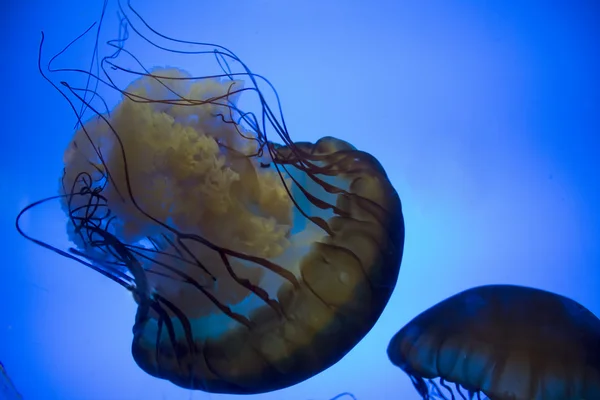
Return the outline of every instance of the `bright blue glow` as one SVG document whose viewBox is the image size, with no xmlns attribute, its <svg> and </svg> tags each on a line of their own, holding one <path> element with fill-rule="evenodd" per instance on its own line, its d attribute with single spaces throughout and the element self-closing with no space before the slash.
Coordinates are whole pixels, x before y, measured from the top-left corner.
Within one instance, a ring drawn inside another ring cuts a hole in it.
<svg viewBox="0 0 600 400">
<path fill-rule="evenodd" d="M 489 283 L 510 283 L 538 287 L 571 297 L 600 316 L 600 178 L 600 90 L 599 11 L 593 1 L 519 2 L 378 1 L 217 2 L 144 0 L 133 2 L 154 27 L 175 37 L 219 43 L 232 49 L 255 71 L 269 78 L 280 94 L 289 131 L 295 141 L 312 141 L 331 134 L 375 155 L 383 164 L 403 201 L 407 229 L 405 256 L 398 286 L 385 313 L 370 334 L 340 363 L 310 380 L 287 390 L 245 399 L 286 400 L 327 399 L 342 391 L 353 392 L 359 400 L 416 399 L 408 378 L 388 362 L 385 351 L 390 337 L 414 316 L 439 301 L 466 288 Z M 2 145 L 1 149 L 2 207 L 0 217 L 5 258 L 0 265 L 0 357 L 24 399 L 96 400 L 233 399 L 238 397 L 192 393 L 146 375 L 135 364 L 130 354 L 131 328 L 136 307 L 129 293 L 96 273 L 23 241 L 14 230 L 14 216 L 26 203 L 56 192 L 64 150 L 71 137 L 74 118 L 67 105 L 37 73 L 37 50 L 42 28 L 47 34 L 46 54 L 54 54 L 96 20 L 102 2 L 66 0 L 59 2 L 32 0 L 4 5 L 2 31 Z M 45 218 L 43 236 L 65 237 L 65 222 L 60 210 L 49 207 L 31 215 Z M 76 45 L 60 66 L 88 65 L 92 40 Z M 185 59 L 175 57 L 164 62 L 178 67 Z"/>
</svg>

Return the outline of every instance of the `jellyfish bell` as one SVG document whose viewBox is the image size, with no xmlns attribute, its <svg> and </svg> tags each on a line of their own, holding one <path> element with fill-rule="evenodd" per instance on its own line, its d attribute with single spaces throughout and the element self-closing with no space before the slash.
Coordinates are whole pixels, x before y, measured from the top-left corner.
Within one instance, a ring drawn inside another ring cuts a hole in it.
<svg viewBox="0 0 600 400">
<path fill-rule="evenodd" d="M 157 68 L 136 73 L 137 78 L 125 89 L 107 85 L 123 94 L 122 100 L 110 111 L 102 112 L 85 98 L 77 97 L 94 116 L 79 126 L 63 156 L 64 168 L 59 187 L 61 205 L 67 216 L 67 234 L 75 247 L 68 252 L 54 250 L 88 265 L 131 291 L 138 307 L 133 327 L 132 355 L 137 364 L 148 373 L 186 388 L 221 393 L 248 394 L 272 391 L 301 382 L 335 364 L 361 340 L 377 321 L 396 284 L 404 245 L 404 225 L 400 200 L 377 159 L 338 138 L 326 137 L 314 143 L 292 141 L 281 116 L 268 105 L 256 83 L 257 78 L 232 52 L 219 46 L 198 44 L 211 50 L 202 52 L 229 62 L 220 75 L 194 77 L 178 68 Z M 262 108 L 255 115 L 237 108 L 239 96 L 257 94 Z M 267 131 L 275 132 L 280 143 L 268 139 Z M 231 72 L 233 65 L 241 66 L 241 72 Z"/>
<path fill-rule="evenodd" d="M 508 285 L 489 285 L 466 290 L 441 302 L 422 313 L 401 329 L 391 340 L 387 350 L 390 361 L 407 373 L 422 398 L 453 398 L 457 391 L 462 397 L 466 391 L 470 397 L 484 395 L 493 400 L 531 400 L 600 399 L 600 320 L 589 310 L 569 298 L 537 289 Z"/>
<path fill-rule="evenodd" d="M 136 324 L 132 350 L 136 362 L 150 374 L 165 378 L 181 386 L 214 392 L 255 393 L 278 389 L 299 382 L 337 362 L 368 332 L 385 306 L 398 274 L 402 245 L 402 223 L 399 199 L 375 159 L 336 138 L 324 138 L 314 144 L 302 143 L 270 147 L 268 154 L 257 156 L 256 139 L 239 125 L 218 122 L 208 113 L 188 123 L 170 123 L 153 133 L 156 122 L 144 123 L 130 112 L 121 114 L 135 129 L 120 129 L 118 110 L 112 123 L 124 143 L 125 154 L 137 161 L 129 164 L 128 176 L 140 209 L 160 220 L 159 231 L 167 225 L 187 234 L 165 232 L 161 242 L 155 221 L 136 215 L 136 207 L 119 200 L 115 189 L 125 185 L 113 177 L 115 192 L 106 187 L 106 201 L 120 222 L 120 236 L 130 241 L 153 237 L 158 249 L 155 256 L 142 262 L 154 297 L 160 296 L 159 308 L 163 315 L 151 311 Z M 106 157 L 107 170 L 123 171 L 123 166 L 114 167 Z M 168 190 L 152 187 L 158 175 L 157 186 L 168 184 Z M 228 88 L 228 83 L 223 83 L 221 97 Z M 159 118 L 168 118 L 168 111 L 162 111 Z M 145 155 L 154 154 L 150 164 Z"/>
<path fill-rule="evenodd" d="M 93 163 L 76 137 L 66 156 L 65 176 L 80 176 L 82 171 L 108 175 L 102 187 L 103 202 L 112 217 L 105 229 L 125 244 L 137 248 L 135 260 L 143 266 L 143 275 L 134 280 L 147 282 L 153 295 L 135 325 L 132 352 L 136 362 L 147 372 L 186 387 L 214 392 L 253 393 L 283 388 L 307 378 L 338 361 L 368 332 L 385 306 L 398 273 L 402 244 L 400 202 L 376 160 L 338 139 L 324 138 L 314 144 L 308 143 L 271 147 L 268 155 L 257 156 L 256 138 L 231 122 L 218 122 L 220 112 L 209 103 L 183 109 L 173 106 L 153 110 L 153 104 L 123 100 L 103 128 L 87 127 L 87 134 L 95 138 L 89 144 L 100 151 L 102 163 Z M 172 75 L 156 70 L 136 83 L 152 93 L 156 77 Z M 210 82 L 206 90 L 222 98 L 230 88 L 229 82 Z M 72 193 L 80 193 L 84 182 L 62 180 Z M 205 82 L 198 82 L 189 89 L 202 99 Z M 150 252 L 140 245 L 143 240 L 153 243 Z M 71 202 L 69 213 L 72 219 L 78 213 Z M 198 118 L 186 118 L 185 112 L 197 114 Z M 76 207 L 83 213 L 89 213 L 89 207 Z M 193 93 L 180 93 L 183 97 L 191 98 Z M 260 166 L 267 158 L 270 168 Z M 131 190 L 133 199 L 124 194 Z"/>
</svg>

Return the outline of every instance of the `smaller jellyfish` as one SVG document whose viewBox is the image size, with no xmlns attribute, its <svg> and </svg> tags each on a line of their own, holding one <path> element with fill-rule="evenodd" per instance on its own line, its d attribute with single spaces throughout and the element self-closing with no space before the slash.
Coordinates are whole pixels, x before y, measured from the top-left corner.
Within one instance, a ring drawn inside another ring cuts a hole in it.
<svg viewBox="0 0 600 400">
<path fill-rule="evenodd" d="M 456 399 L 456 392 L 462 399 L 485 396 L 493 400 L 532 400 L 600 399 L 600 321 L 592 312 L 569 298 L 537 289 L 508 285 L 490 285 L 469 289 L 440 302 L 415 318 L 398 332 L 391 340 L 387 350 L 389 360 L 406 372 L 422 399 Z"/>
</svg>

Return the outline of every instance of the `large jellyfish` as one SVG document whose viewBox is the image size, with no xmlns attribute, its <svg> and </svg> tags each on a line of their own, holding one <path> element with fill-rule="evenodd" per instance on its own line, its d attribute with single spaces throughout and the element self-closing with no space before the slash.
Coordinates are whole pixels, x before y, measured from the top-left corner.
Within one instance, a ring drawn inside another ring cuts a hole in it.
<svg viewBox="0 0 600 400">
<path fill-rule="evenodd" d="M 404 226 L 400 200 L 377 159 L 340 139 L 325 137 L 314 143 L 291 141 L 276 94 L 268 80 L 252 72 L 234 53 L 219 45 L 186 42 L 186 50 L 171 50 L 213 61 L 220 73 L 196 77 L 176 68 L 125 68 L 118 63 L 122 57 L 137 61 L 125 43 L 133 32 L 152 45 L 155 37 L 176 47 L 180 42 L 153 31 L 133 8 L 122 9 L 121 37 L 108 43 L 116 52 L 100 60 L 100 73 L 86 72 L 99 86 L 74 87 L 65 80 L 59 85 L 40 69 L 75 109 L 79 124 L 63 157 L 64 171 L 60 180 L 58 199 L 67 216 L 66 229 L 73 248 L 63 250 L 19 231 L 35 242 L 91 267 L 131 291 L 138 307 L 133 328 L 132 354 L 137 364 L 148 373 L 185 388 L 224 393 L 249 394 L 277 390 L 301 382 L 336 363 L 358 343 L 377 321 L 396 284 L 403 250 Z M 111 111 L 107 109 L 100 88 L 122 93 L 122 99 Z M 252 112 L 237 108 L 239 96 L 256 96 L 259 109 Z M 111 73 L 136 77 L 125 89 L 120 89 Z M 266 101 L 265 86 L 277 103 L 275 108 Z M 83 71 L 53 69 L 49 71 L 79 74 Z M 94 116 L 84 121 L 82 111 L 92 111 Z"/>
<path fill-rule="evenodd" d="M 490 285 L 470 289 L 453 296 L 425 311 L 400 330 L 391 340 L 388 349 L 389 360 L 408 374 L 422 399 L 455 399 L 455 393 L 465 399 L 465 391 L 470 400 L 476 393 L 479 399 L 482 394 L 493 400 L 585 400 L 600 399 L 600 320 L 586 308 L 571 299 L 542 290 L 510 285 Z"/>
</svg>

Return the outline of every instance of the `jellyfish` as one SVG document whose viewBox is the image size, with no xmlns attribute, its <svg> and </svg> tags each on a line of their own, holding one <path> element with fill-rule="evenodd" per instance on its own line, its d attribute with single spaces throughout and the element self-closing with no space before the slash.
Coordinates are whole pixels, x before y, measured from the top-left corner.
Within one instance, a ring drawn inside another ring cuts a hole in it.
<svg viewBox="0 0 600 400">
<path fill-rule="evenodd" d="M 455 393 L 464 399 L 484 395 L 493 400 L 531 400 L 600 399 L 600 320 L 590 311 L 571 299 L 538 289 L 508 285 L 490 285 L 469 289 L 444 300 L 413 319 L 392 338 L 387 351 L 390 361 L 407 373 L 422 399 L 456 399 Z"/>
<path fill-rule="evenodd" d="M 215 393 L 254 394 L 285 388 L 305 380 L 335 364 L 370 331 L 385 307 L 397 281 L 403 251 L 404 225 L 400 199 L 377 158 L 339 138 L 324 137 L 313 143 L 291 140 L 276 91 L 267 79 L 252 72 L 231 50 L 216 44 L 184 42 L 161 34 L 151 28 L 130 4 L 120 5 L 120 36 L 106 44 L 115 51 L 99 60 L 97 67 L 87 70 L 53 68 L 54 57 L 41 73 L 69 102 L 77 118 L 76 130 L 63 156 L 64 169 L 59 181 L 58 195 L 35 203 L 23 209 L 16 222 L 20 233 L 36 243 L 97 271 L 131 292 L 136 305 L 131 353 L 138 366 L 149 374 L 185 388 Z M 66 231 L 72 247 L 62 248 L 23 231 L 18 222 L 23 214 L 47 201 L 57 201 L 66 215 Z M 133 34 L 162 51 L 197 57 L 197 65 L 211 64 L 218 72 L 195 76 L 177 67 L 146 67 L 126 45 Z M 59 85 L 52 80 L 53 73 L 86 75 L 87 85 L 77 86 L 63 79 Z M 238 106 L 241 96 L 252 96 L 259 108 L 251 112 Z M 108 107 L 107 92 L 121 96 L 115 107 Z M 100 33 L 103 20 L 86 31 Z M 126 88 L 118 84 L 129 78 Z"/>
</svg>

